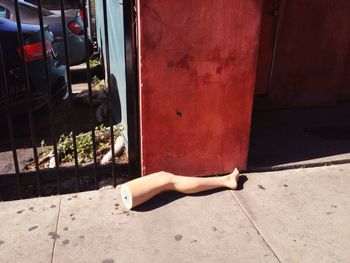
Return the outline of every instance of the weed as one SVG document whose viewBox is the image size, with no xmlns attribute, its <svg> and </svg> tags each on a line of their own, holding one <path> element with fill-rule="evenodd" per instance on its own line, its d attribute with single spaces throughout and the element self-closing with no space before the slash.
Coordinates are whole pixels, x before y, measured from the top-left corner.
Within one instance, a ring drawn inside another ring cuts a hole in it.
<svg viewBox="0 0 350 263">
<path fill-rule="evenodd" d="M 85 133 L 81 133 L 76 136 L 76 143 L 78 162 L 80 164 L 89 163 L 94 161 L 92 132 L 90 131 Z M 74 149 L 73 136 L 72 131 L 68 133 L 62 134 L 59 138 L 57 145 L 57 149 L 59 154 L 59 163 L 70 163 L 74 161 Z M 110 150 L 110 129 L 102 124 L 102 125 L 95 127 L 95 137 L 96 153 L 99 154 L 96 159 L 101 159 L 103 152 Z M 114 139 L 121 134 L 122 126 L 119 124 L 113 127 Z M 41 141 L 41 146 L 44 147 L 44 145 L 47 153 L 53 150 L 52 146 L 45 146 L 45 140 Z"/>
<path fill-rule="evenodd" d="M 101 65 L 101 61 L 97 59 L 91 59 L 89 60 L 90 68 L 93 68 L 97 66 Z"/>
<path fill-rule="evenodd" d="M 97 76 L 94 76 L 92 79 L 91 84 L 93 89 L 99 90 L 104 89 L 102 90 L 107 90 L 107 86 L 104 80 L 100 80 Z"/>
</svg>

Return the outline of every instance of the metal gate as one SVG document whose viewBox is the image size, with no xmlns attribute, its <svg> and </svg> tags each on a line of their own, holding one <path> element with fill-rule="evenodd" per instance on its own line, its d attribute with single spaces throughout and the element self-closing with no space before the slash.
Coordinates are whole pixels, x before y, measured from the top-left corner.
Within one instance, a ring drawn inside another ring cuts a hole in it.
<svg viewBox="0 0 350 263">
<path fill-rule="evenodd" d="M 104 36 L 105 49 L 99 53 L 95 42 L 96 34 L 94 27 L 94 1 L 80 2 L 79 9 L 66 9 L 64 0 L 57 1 L 59 10 L 45 10 L 45 0 L 37 0 L 34 6 L 20 0 L 0 1 L 0 65 L 1 69 L 0 116 L 1 125 L 0 156 L 0 201 L 97 189 L 106 185 L 115 185 L 119 183 L 139 175 L 139 154 L 137 73 L 133 1 L 124 1 L 123 8 L 125 51 L 125 75 L 127 91 L 127 119 L 128 133 L 124 134 L 118 114 L 119 95 L 110 73 L 109 36 L 106 0 L 102 0 L 103 12 Z M 84 78 L 83 82 L 76 86 L 76 78 Z M 72 42 L 74 37 L 81 41 Z M 82 54 L 81 59 L 77 58 L 78 54 Z"/>
</svg>

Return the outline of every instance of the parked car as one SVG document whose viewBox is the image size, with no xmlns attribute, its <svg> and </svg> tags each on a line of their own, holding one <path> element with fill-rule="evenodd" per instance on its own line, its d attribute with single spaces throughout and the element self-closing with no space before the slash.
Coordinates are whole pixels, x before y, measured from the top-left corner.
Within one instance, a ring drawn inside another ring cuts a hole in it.
<svg viewBox="0 0 350 263">
<path fill-rule="evenodd" d="M 69 54 L 68 53 L 70 66 L 84 63 L 86 54 L 85 47 L 85 40 L 83 22 L 80 16 L 80 9 L 71 9 L 65 11 L 66 23 L 66 30 Z M 61 16 L 60 12 L 53 12 L 43 8 L 42 11 L 44 24 L 50 25 L 49 26 L 54 35 L 54 40 L 53 47 L 57 54 L 58 58 L 61 63 L 65 64 L 65 52 L 63 38 L 63 33 Z M 38 7 L 23 0 L 18 0 L 21 22 L 27 24 L 32 24 L 39 25 Z M 14 0 L 0 0 L 0 12 L 6 12 L 6 18 L 16 22 L 16 15 L 14 3 Z M 92 41 L 88 39 L 89 47 L 87 51 L 90 56 L 92 52 Z"/>
<path fill-rule="evenodd" d="M 57 10 L 61 9 L 61 1 L 59 0 L 41 0 L 42 6 L 47 9 L 52 10 Z M 66 0 L 64 1 L 65 9 L 78 9 L 82 10 L 83 6 L 84 8 L 83 0 Z M 33 4 L 33 5 L 37 5 L 38 1 L 39 0 L 27 0 L 27 2 Z"/>
<path fill-rule="evenodd" d="M 48 102 L 48 87 L 50 88 L 54 103 L 60 102 L 68 97 L 67 81 L 66 74 L 66 67 L 59 63 L 52 47 L 53 39 L 53 35 L 46 25 L 44 29 L 46 50 L 43 53 L 40 26 L 23 24 L 21 25 L 22 35 L 23 35 L 24 57 L 22 57 L 22 53 L 18 41 L 18 32 L 17 23 L 0 17 L 0 35 L 1 55 L 2 61 L 0 59 L 0 106 L 4 105 L 6 96 L 8 95 L 12 106 L 24 103 L 27 94 L 27 88 L 25 84 L 25 77 L 22 63 L 24 58 L 27 66 L 28 77 L 30 89 L 30 94 L 33 100 L 33 105 L 35 109 L 39 108 Z M 46 77 L 46 72 L 44 55 L 46 56 L 49 80 Z"/>
<path fill-rule="evenodd" d="M 84 13 L 84 8 L 87 8 L 87 0 L 65 0 L 64 2 L 64 6 L 66 10 L 71 9 L 79 9 L 79 14 L 83 21 Z M 57 0 L 41 0 L 42 6 L 43 7 L 55 13 L 58 11 L 60 12 L 61 8 L 61 1 Z M 96 37 L 96 22 L 94 16 L 94 0 L 90 0 L 91 2 L 91 8 L 92 8 L 91 12 L 93 12 L 91 19 L 91 26 L 91 36 L 90 36 L 94 41 Z M 36 5 L 38 5 L 38 0 L 24 0 L 27 2 Z M 90 29 L 88 26 L 88 33 L 90 33 Z"/>
</svg>

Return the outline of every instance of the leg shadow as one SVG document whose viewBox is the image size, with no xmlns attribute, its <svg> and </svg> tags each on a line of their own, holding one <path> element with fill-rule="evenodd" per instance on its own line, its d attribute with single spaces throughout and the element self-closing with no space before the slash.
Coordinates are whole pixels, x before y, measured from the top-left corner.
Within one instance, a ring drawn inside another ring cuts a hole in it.
<svg viewBox="0 0 350 263">
<path fill-rule="evenodd" d="M 237 187 L 236 191 L 240 191 L 243 190 L 245 182 L 249 180 L 248 179 L 247 176 L 243 175 L 241 175 L 238 180 L 237 185 Z"/>
<path fill-rule="evenodd" d="M 164 192 L 154 197 L 142 204 L 132 209 L 132 211 L 141 212 L 145 212 L 154 210 L 171 203 L 176 200 L 180 199 L 186 196 L 185 194 L 176 192 Z"/>
<path fill-rule="evenodd" d="M 142 204 L 132 209 L 132 211 L 141 212 L 145 212 L 154 210 L 166 205 L 167 205 L 177 200 L 187 196 L 192 196 L 196 197 L 205 196 L 228 190 L 227 188 L 217 188 L 219 189 L 215 189 L 192 194 L 185 194 L 177 192 L 171 191 L 162 193 L 156 196 Z"/>
</svg>

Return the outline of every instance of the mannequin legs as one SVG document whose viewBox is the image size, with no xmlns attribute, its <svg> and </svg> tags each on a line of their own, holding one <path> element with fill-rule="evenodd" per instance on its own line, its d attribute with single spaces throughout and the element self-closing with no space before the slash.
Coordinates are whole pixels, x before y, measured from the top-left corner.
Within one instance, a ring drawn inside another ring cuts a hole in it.
<svg viewBox="0 0 350 263">
<path fill-rule="evenodd" d="M 239 176 L 239 172 L 236 168 L 232 173 L 224 176 L 212 177 L 192 177 L 180 176 L 165 172 L 160 172 L 148 175 L 131 181 L 122 185 L 121 192 L 124 204 L 130 209 L 148 200 L 158 194 L 165 191 L 175 191 L 187 194 L 191 194 L 223 187 L 235 190 L 237 187 L 237 183 Z"/>
</svg>

